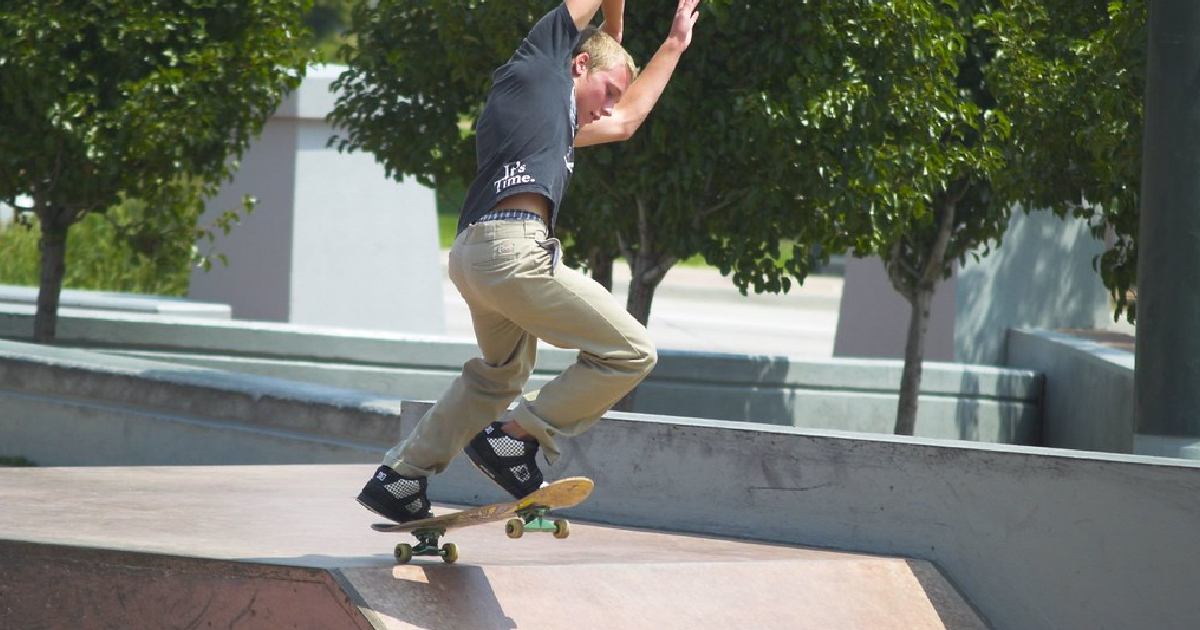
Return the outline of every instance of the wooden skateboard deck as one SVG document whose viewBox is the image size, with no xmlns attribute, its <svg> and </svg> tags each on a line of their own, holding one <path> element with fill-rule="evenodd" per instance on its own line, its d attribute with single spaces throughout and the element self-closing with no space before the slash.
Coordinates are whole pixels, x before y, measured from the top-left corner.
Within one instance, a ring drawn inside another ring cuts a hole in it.
<svg viewBox="0 0 1200 630">
<path fill-rule="evenodd" d="M 594 487 L 593 481 L 585 477 L 573 477 L 559 480 L 542 487 L 522 499 L 476 507 L 452 513 L 404 523 L 375 523 L 371 528 L 379 532 L 411 532 L 420 542 L 415 548 L 405 542 L 396 546 L 395 553 L 398 562 L 407 563 L 414 555 L 438 555 L 448 564 L 457 560 L 457 548 L 452 542 L 438 548 L 437 541 L 446 531 L 458 528 L 484 524 L 507 519 L 506 532 L 510 538 L 520 538 L 525 531 L 552 532 L 556 538 L 566 538 L 569 534 L 569 522 L 564 519 L 548 521 L 544 518 L 549 510 L 567 508 L 580 504 L 590 495 Z"/>
</svg>

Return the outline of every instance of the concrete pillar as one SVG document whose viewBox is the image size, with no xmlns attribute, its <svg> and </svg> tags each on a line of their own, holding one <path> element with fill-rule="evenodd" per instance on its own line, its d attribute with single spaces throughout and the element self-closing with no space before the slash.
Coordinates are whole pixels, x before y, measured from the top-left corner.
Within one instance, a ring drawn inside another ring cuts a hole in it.
<svg viewBox="0 0 1200 630">
<path fill-rule="evenodd" d="M 210 223 L 224 210 L 238 207 L 244 193 L 258 198 L 258 208 L 227 236 L 218 238 L 217 249 L 227 255 L 231 265 L 193 273 L 188 297 L 231 305 L 234 318 L 424 334 L 444 333 L 444 313 L 434 191 L 409 178 L 403 184 L 389 179 L 370 153 L 343 154 L 325 144 L 335 130 L 325 119 L 336 99 L 329 86 L 345 67 L 313 66 L 298 89 L 288 96 L 265 126 L 261 137 L 252 142 L 235 177 L 209 204 L 201 225 Z"/>
<path fill-rule="evenodd" d="M 1142 205 L 1139 236 L 1136 366 L 1135 383 L 1139 433 L 1170 436 L 1200 436 L 1200 3 L 1193 0 L 1159 0 L 1149 3 L 1149 31 L 1142 183 Z"/>
</svg>

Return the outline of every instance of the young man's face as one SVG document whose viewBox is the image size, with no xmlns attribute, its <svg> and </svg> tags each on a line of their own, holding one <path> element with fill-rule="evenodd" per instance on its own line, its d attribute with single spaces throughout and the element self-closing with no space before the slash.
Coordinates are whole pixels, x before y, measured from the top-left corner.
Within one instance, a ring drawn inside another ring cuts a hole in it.
<svg viewBox="0 0 1200 630">
<path fill-rule="evenodd" d="M 612 115 L 614 107 L 626 90 L 630 82 L 630 71 L 623 65 L 607 69 L 587 70 L 588 53 L 582 53 L 573 58 L 572 71 L 575 83 L 575 94 L 578 126 L 581 128 L 603 117 Z"/>
</svg>

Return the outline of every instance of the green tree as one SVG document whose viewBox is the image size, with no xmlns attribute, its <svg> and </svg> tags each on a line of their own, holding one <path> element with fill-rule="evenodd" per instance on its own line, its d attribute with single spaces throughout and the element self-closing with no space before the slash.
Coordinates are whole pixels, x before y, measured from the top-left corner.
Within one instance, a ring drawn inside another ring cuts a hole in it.
<svg viewBox="0 0 1200 630">
<path fill-rule="evenodd" d="M 939 0 L 862 0 L 834 3 L 713 1 L 719 38 L 733 40 L 735 49 L 711 54 L 712 67 L 695 73 L 706 83 L 676 107 L 698 113 L 665 135 L 701 137 L 691 163 L 719 162 L 720 169 L 699 169 L 702 179 L 686 181 L 684 189 L 711 194 L 690 204 L 692 212 L 667 213 L 681 220 L 663 230 L 682 248 L 697 247 L 744 291 L 787 291 L 791 278 L 803 280 L 814 257 L 814 245 L 823 254 L 852 248 L 856 256 L 880 254 L 894 287 L 910 302 L 911 312 L 896 431 L 912 434 L 930 303 L 937 284 L 951 272 L 953 263 L 980 244 L 999 237 L 1008 224 L 1010 203 L 993 197 L 988 178 L 1000 168 L 1010 140 L 1008 122 L 970 72 L 982 62 L 970 36 L 970 11 Z M 714 82 L 728 109 L 699 98 Z M 783 239 L 793 240 L 793 256 L 782 263 L 779 248 Z M 653 123 L 673 122 L 676 116 L 662 116 Z"/>
<path fill-rule="evenodd" d="M 847 50 L 852 60 L 842 66 L 862 69 L 851 80 L 851 93 L 862 93 L 851 117 L 817 114 L 811 122 L 829 132 L 829 125 L 845 133 L 841 156 L 828 156 L 837 167 L 826 183 L 832 187 L 834 208 L 828 209 L 844 222 L 856 255 L 875 253 L 881 257 L 893 287 L 911 304 L 895 430 L 896 434 L 911 435 L 914 431 L 926 333 L 933 294 L 941 281 L 951 275 L 955 263 L 991 240 L 999 241 L 1010 220 L 1012 200 L 996 196 L 990 178 L 1004 167 L 1004 154 L 1016 150 L 1005 113 L 997 108 L 986 86 L 978 81 L 978 69 L 991 58 L 985 43 L 973 30 L 974 5 L 900 0 L 881 6 L 864 6 L 866 27 Z M 891 34 L 890 41 L 879 42 L 876 29 Z M 807 112 L 819 113 L 809 102 Z M 853 111 L 835 106 L 833 112 Z M 891 71 L 877 69 L 880 62 Z"/>
<path fill-rule="evenodd" d="M 928 306 L 937 283 L 968 255 L 981 257 L 999 245 L 1014 208 L 1043 209 L 1092 219 L 1098 236 L 1112 230 L 1117 244 L 1097 262 L 1103 278 L 1117 299 L 1119 314 L 1135 275 L 1137 211 L 1145 9 L 1141 2 L 1079 2 L 1035 0 L 962 0 L 958 2 L 890 2 L 888 10 L 901 9 L 929 31 L 887 52 L 927 63 L 929 69 L 895 73 L 904 79 L 873 94 L 890 94 L 881 108 L 866 114 L 861 137 L 851 138 L 854 166 L 868 168 L 849 178 L 851 195 L 838 193 L 839 203 L 854 200 L 845 221 L 857 253 L 876 252 L 883 258 L 893 285 L 913 305 L 895 432 L 910 435 L 914 426 Z"/>
<path fill-rule="evenodd" d="M 1101 261 L 1106 280 L 1116 292 L 1129 273 L 1136 192 L 1129 190 L 1138 170 L 1138 143 L 1129 141 L 1129 130 L 1140 123 L 1140 78 L 1128 68 L 1143 63 L 1129 49 L 1139 36 L 1137 12 L 1110 2 L 1111 22 L 1101 3 L 988 0 L 892 0 L 888 2 L 848 2 L 826 7 L 794 36 L 818 43 L 812 55 L 824 60 L 809 71 L 792 75 L 787 90 L 760 92 L 762 111 L 776 114 L 772 131 L 796 146 L 792 160 L 783 154 L 767 163 L 777 167 L 764 212 L 781 215 L 760 225 L 781 235 L 806 235 L 835 250 L 850 246 L 856 255 L 879 254 L 894 288 L 910 302 L 911 310 L 895 432 L 913 433 L 930 303 L 938 283 L 969 255 L 981 257 L 1000 244 L 1014 208 L 1043 208 L 1102 219 L 1099 230 L 1114 226 L 1119 246 Z M 803 271 L 758 265 L 768 287 L 777 273 Z M 805 213 L 829 218 L 826 223 L 790 222 Z M 772 48 L 765 42 L 748 54 L 767 60 Z M 769 232 L 743 240 L 771 243 Z M 736 275 L 738 283 L 758 280 Z M 1103 208 L 1083 203 L 1101 201 Z"/>
<path fill-rule="evenodd" d="M 171 4 L 75 0 L 70 2 L 5 4 L 0 10 L 0 149 L 0 200 L 10 201 L 22 193 L 32 197 L 41 232 L 40 288 L 34 334 L 35 341 L 53 340 L 69 228 L 89 212 L 102 212 L 124 199 L 139 199 L 153 207 L 169 204 L 183 185 L 195 185 L 206 198 L 236 169 L 236 160 L 289 89 L 295 88 L 304 72 L 306 54 L 298 44 L 306 0 L 257 0 L 242 2 L 191 0 Z"/>
</svg>

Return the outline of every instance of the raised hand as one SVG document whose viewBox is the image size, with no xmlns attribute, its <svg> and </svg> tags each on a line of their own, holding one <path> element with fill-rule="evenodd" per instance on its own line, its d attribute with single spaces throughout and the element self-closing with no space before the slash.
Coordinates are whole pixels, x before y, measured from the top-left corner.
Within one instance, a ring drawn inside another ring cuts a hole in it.
<svg viewBox="0 0 1200 630">
<path fill-rule="evenodd" d="M 692 38 L 693 28 L 699 17 L 699 5 L 701 0 L 679 0 L 668 39 L 674 41 L 684 48 L 690 45 Z"/>
</svg>

